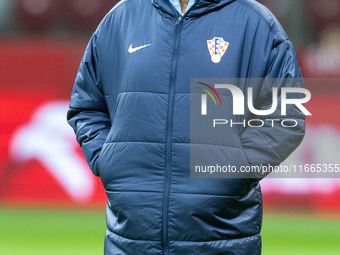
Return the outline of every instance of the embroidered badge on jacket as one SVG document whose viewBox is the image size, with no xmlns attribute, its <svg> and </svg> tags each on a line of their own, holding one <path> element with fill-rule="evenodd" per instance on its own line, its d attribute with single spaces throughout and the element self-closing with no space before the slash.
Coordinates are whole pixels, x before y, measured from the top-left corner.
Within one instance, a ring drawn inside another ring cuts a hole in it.
<svg viewBox="0 0 340 255">
<path fill-rule="evenodd" d="M 229 45 L 229 42 L 225 42 L 222 37 L 214 37 L 213 39 L 209 40 L 207 40 L 207 44 L 209 52 L 211 56 L 211 59 L 213 63 L 218 63 L 220 62 L 222 57 L 226 51 Z"/>
</svg>

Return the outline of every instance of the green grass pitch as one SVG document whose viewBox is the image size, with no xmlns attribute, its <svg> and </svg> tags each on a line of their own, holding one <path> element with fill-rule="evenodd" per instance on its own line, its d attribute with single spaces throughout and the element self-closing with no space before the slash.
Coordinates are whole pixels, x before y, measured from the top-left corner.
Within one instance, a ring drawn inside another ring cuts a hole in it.
<svg viewBox="0 0 340 255">
<path fill-rule="evenodd" d="M 11 209 L 0 209 L 0 254 L 3 255 L 58 255 L 88 255 L 103 254 L 104 235 L 106 230 L 105 223 L 105 212 L 101 211 L 93 212 L 95 211 L 61 210 L 39 210 L 27 209 L 23 210 Z"/>
<path fill-rule="evenodd" d="M 105 211 L 67 210 L 17 209 L 0 209 L 0 255 L 43 255 L 47 254 L 52 255 L 88 255 L 103 254 L 103 246 L 105 230 Z M 263 255 L 336 255 L 340 254 L 340 219 L 323 219 L 301 214 L 295 216 L 291 214 L 277 216 L 265 215 L 262 229 Z"/>
</svg>

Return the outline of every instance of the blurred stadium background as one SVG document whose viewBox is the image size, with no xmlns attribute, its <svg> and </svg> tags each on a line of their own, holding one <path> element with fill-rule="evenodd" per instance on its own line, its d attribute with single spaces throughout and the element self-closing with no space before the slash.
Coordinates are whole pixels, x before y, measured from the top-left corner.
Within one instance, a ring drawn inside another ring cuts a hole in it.
<svg viewBox="0 0 340 255">
<path fill-rule="evenodd" d="M 102 254 L 102 250 L 105 227 L 105 211 L 106 198 L 99 179 L 92 176 L 81 153 L 71 129 L 66 123 L 65 116 L 73 83 L 82 54 L 89 38 L 99 22 L 108 10 L 119 1 L 111 0 L 0 0 L 0 254 Z M 295 179 L 269 178 L 262 181 L 264 201 L 263 250 L 264 255 L 297 254 L 340 254 L 340 178 L 326 179 L 300 178 Z M 340 78 L 340 0 L 261 0 L 277 16 L 297 49 L 300 64 L 305 78 Z M 313 116 L 307 118 L 307 132 L 304 142 L 288 161 L 297 165 L 317 163 L 339 163 L 340 149 L 339 88 L 336 82 L 331 85 L 314 85 L 306 86 L 312 93 L 312 101 L 306 106 Z"/>
</svg>

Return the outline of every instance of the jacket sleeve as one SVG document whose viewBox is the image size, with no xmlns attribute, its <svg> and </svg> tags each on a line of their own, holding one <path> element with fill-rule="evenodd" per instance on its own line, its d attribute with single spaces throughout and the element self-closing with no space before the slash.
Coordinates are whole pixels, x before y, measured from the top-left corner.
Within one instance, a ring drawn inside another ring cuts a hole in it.
<svg viewBox="0 0 340 255">
<path fill-rule="evenodd" d="M 105 140 L 111 127 L 111 123 L 104 95 L 102 93 L 99 88 L 101 83 L 98 57 L 97 50 L 97 30 L 91 38 L 83 56 L 75 81 L 73 89 L 67 117 L 68 122 L 73 129 L 76 135 L 77 141 L 80 145 L 83 153 L 93 173 L 97 176 L 99 176 L 98 170 L 96 168 L 96 163 Z"/>
<path fill-rule="evenodd" d="M 272 103 L 272 93 L 273 87 L 277 87 L 278 91 L 278 100 L 277 109 L 271 115 L 263 116 L 252 116 L 252 119 L 261 119 L 265 124 L 262 128 L 247 127 L 240 133 L 240 138 L 248 163 L 253 166 L 277 166 L 287 158 L 300 144 L 305 134 L 305 115 L 294 105 L 287 105 L 287 115 L 281 116 L 281 89 L 284 87 L 303 87 L 303 81 L 294 47 L 288 39 L 274 41 L 271 50 L 267 66 L 267 71 L 256 104 L 256 109 L 261 110 L 269 109 Z M 297 127 L 284 127 L 281 122 L 287 119 L 294 119 L 297 123 Z M 303 97 L 303 93 L 287 93 L 287 97 L 298 98 Z M 258 173 L 250 176 L 261 180 L 267 174 Z M 266 121 L 270 119 L 275 119 L 275 121 Z"/>
</svg>

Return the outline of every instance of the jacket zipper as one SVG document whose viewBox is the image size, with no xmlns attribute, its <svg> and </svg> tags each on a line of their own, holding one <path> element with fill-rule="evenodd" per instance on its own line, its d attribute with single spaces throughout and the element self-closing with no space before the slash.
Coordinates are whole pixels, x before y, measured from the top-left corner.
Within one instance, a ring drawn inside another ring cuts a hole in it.
<svg viewBox="0 0 340 255">
<path fill-rule="evenodd" d="M 174 106 L 175 92 L 177 71 L 179 52 L 181 38 L 182 22 L 182 17 L 179 17 L 176 22 L 173 56 L 171 66 L 170 76 L 169 93 L 168 105 L 167 124 L 166 154 L 165 165 L 165 179 L 163 197 L 163 222 L 162 227 L 163 241 L 163 245 L 164 255 L 169 255 L 168 232 L 168 218 L 169 200 L 171 181 L 171 159 L 172 143 L 173 121 Z"/>
</svg>

